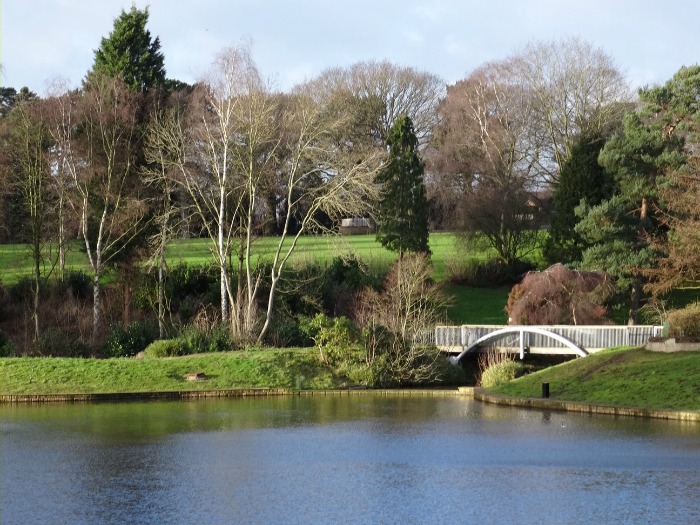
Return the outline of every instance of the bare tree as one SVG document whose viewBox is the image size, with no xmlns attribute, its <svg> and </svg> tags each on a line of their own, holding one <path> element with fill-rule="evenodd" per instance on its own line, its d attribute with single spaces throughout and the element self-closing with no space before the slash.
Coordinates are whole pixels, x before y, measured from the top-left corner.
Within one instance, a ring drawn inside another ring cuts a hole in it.
<svg viewBox="0 0 700 525">
<path fill-rule="evenodd" d="M 12 187 L 19 197 L 20 206 L 17 211 L 26 218 L 24 228 L 30 249 L 33 269 L 32 274 L 32 314 L 34 325 L 34 340 L 40 336 L 41 328 L 39 309 L 42 283 L 44 279 L 42 270 L 46 262 L 47 248 L 47 225 L 50 219 L 50 166 L 48 152 L 50 145 L 50 138 L 43 120 L 42 110 L 43 101 L 37 98 L 27 98 L 16 103 L 9 117 L 11 123 L 9 140 L 7 144 L 11 157 Z"/>
<path fill-rule="evenodd" d="M 328 98 L 335 93 L 350 93 L 356 100 L 375 101 L 380 104 L 374 108 L 379 112 L 376 116 L 377 132 L 381 140 L 385 141 L 397 118 L 403 114 L 409 116 L 413 122 L 415 131 L 420 144 L 426 143 L 437 120 L 437 107 L 445 92 L 445 83 L 437 76 L 427 72 L 422 72 L 410 67 L 402 67 L 387 61 L 357 62 L 348 68 L 331 68 L 324 71 L 310 83 L 318 94 Z"/>
<path fill-rule="evenodd" d="M 694 154 L 689 157 L 686 165 L 668 175 L 668 180 L 660 191 L 661 204 L 656 211 L 664 228 L 661 233 L 652 239 L 652 246 L 660 254 L 656 265 L 641 272 L 649 280 L 644 289 L 653 293 L 655 297 L 666 294 L 675 288 L 700 281 L 700 254 L 698 250 L 700 243 L 700 155 Z"/>
<path fill-rule="evenodd" d="M 533 118 L 531 122 L 530 141 L 538 145 L 538 153 L 536 166 L 540 181 L 549 182 L 558 180 L 558 171 L 579 136 L 607 136 L 611 127 L 618 125 L 629 108 L 632 96 L 626 80 L 610 56 L 602 50 L 583 40 L 571 37 L 557 41 L 531 43 L 513 57 L 505 61 L 509 63 L 513 75 L 525 86 L 532 98 Z"/>
<path fill-rule="evenodd" d="M 138 95 L 129 91 L 121 80 L 101 75 L 95 75 L 86 86 L 80 104 L 80 137 L 65 144 L 67 158 L 66 165 L 71 172 L 73 184 L 78 196 L 77 208 L 80 216 L 80 228 L 93 277 L 93 340 L 96 336 L 101 318 L 101 278 L 108 264 L 125 251 L 144 226 L 147 212 L 146 203 L 141 197 L 134 167 Z"/>
<path fill-rule="evenodd" d="M 432 280 L 432 268 L 426 254 L 408 254 L 394 264 L 386 278 L 381 293 L 369 288 L 360 293 L 356 322 L 367 330 L 367 364 L 372 366 L 377 359 L 383 359 L 382 375 L 378 382 L 387 386 L 397 384 L 416 384 L 437 379 L 435 363 L 442 357 L 434 346 L 421 343 L 422 334 L 434 330 L 435 325 L 443 321 L 448 300 L 444 295 L 440 285 Z"/>
<path fill-rule="evenodd" d="M 441 124 L 436 128 L 430 158 L 432 177 L 429 186 L 432 200 L 449 212 L 451 224 L 469 236 L 484 234 L 504 262 L 511 264 L 533 246 L 532 242 L 537 230 L 538 215 L 529 202 L 528 189 L 534 185 L 533 167 L 536 162 L 538 147 L 530 141 L 529 127 L 533 112 L 528 90 L 513 78 L 509 64 L 496 63 L 486 65 L 478 69 L 468 78 L 451 87 L 440 108 Z"/>
<path fill-rule="evenodd" d="M 73 175 L 76 170 L 75 163 L 78 159 L 71 150 L 75 145 L 78 122 L 77 108 L 81 95 L 76 91 L 69 90 L 66 80 L 56 79 L 52 84 L 50 95 L 46 100 L 45 122 L 53 143 L 49 153 L 52 173 L 51 181 L 56 198 L 56 203 L 58 252 L 58 264 L 59 278 L 63 279 L 65 274 L 66 258 L 71 211 L 74 211 L 74 202 L 71 195 Z"/>
<path fill-rule="evenodd" d="M 272 319 L 275 296 L 284 269 L 302 234 L 328 229 L 319 219 L 319 212 L 334 218 L 358 213 L 374 200 L 376 190 L 373 181 L 383 153 L 375 149 L 353 148 L 340 139 L 350 119 L 347 114 L 329 110 L 307 91 L 285 98 L 274 94 L 261 80 L 247 47 L 224 50 L 216 60 L 209 79 L 196 90 L 194 100 L 185 114 L 172 112 L 149 131 L 149 158 L 167 164 L 163 172 L 186 192 L 193 212 L 199 216 L 210 237 L 220 270 L 221 290 L 221 317 L 239 337 L 263 339 Z M 269 292 L 265 301 L 265 313 L 260 320 L 258 309 L 263 274 L 251 250 L 256 234 L 261 227 L 258 211 L 263 205 L 269 191 L 274 191 L 277 205 L 273 211 L 280 225 L 280 237 L 269 258 Z M 230 262 L 235 250 L 239 263 L 236 287 L 231 281 Z"/>
</svg>

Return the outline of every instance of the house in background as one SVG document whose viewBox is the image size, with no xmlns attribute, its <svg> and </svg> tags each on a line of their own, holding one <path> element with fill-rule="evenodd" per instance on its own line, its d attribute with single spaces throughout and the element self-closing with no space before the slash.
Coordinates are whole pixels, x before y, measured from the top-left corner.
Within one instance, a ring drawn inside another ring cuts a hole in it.
<svg viewBox="0 0 700 525">
<path fill-rule="evenodd" d="M 355 217 L 351 218 L 346 218 L 342 219 L 339 229 L 339 233 L 343 235 L 352 235 L 369 234 L 372 230 L 372 223 L 369 218 L 361 217 Z"/>
</svg>

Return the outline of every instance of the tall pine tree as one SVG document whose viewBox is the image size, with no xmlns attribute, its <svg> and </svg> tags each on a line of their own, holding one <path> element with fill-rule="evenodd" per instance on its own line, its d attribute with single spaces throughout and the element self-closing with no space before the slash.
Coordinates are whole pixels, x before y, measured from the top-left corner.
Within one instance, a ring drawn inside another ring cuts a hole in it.
<svg viewBox="0 0 700 525">
<path fill-rule="evenodd" d="M 387 143 L 389 150 L 389 158 L 386 166 L 377 177 L 377 182 L 382 184 L 379 206 L 380 226 L 377 237 L 383 246 L 398 253 L 401 258 L 405 252 L 430 253 L 428 242 L 428 204 L 424 180 L 424 164 L 419 157 L 417 149 L 418 143 L 411 119 L 405 115 L 401 115 L 396 121 L 389 133 Z"/>
<path fill-rule="evenodd" d="M 102 38 L 100 46 L 95 52 L 95 62 L 93 68 L 88 74 L 87 81 L 94 73 L 101 73 L 111 77 L 120 77 L 132 91 L 144 92 L 157 85 L 163 85 L 166 80 L 166 73 L 164 67 L 164 57 L 161 51 L 159 38 L 152 39 L 150 33 L 146 28 L 149 15 L 148 8 L 140 10 L 133 6 L 129 12 L 123 10 L 114 23 L 114 29 L 107 38 Z"/>
</svg>

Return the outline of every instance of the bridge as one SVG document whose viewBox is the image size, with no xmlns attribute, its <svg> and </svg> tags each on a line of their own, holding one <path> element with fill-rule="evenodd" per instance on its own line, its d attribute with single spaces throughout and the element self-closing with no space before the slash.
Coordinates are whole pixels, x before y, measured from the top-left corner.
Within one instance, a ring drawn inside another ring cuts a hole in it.
<svg viewBox="0 0 700 525">
<path fill-rule="evenodd" d="M 638 346 L 646 344 L 650 338 L 661 335 L 662 327 L 649 325 L 617 326 L 613 325 L 591 326 L 563 325 L 537 326 L 463 325 L 459 326 L 436 326 L 435 331 L 435 344 L 442 351 L 451 355 L 450 359 L 453 364 L 457 364 L 468 352 L 484 352 L 490 346 L 497 346 L 503 351 L 519 353 L 521 360 L 527 354 L 577 355 L 583 357 L 606 348 L 618 346 Z"/>
</svg>

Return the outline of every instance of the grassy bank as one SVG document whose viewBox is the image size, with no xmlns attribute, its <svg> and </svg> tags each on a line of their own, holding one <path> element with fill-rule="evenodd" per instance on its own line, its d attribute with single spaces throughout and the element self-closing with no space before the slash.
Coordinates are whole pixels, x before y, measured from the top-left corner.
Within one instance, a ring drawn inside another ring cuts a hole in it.
<svg viewBox="0 0 700 525">
<path fill-rule="evenodd" d="M 496 393 L 519 397 L 541 397 L 542 382 L 550 383 L 550 397 L 559 400 L 587 402 L 595 404 L 606 404 L 663 409 L 688 410 L 700 410 L 700 352 L 682 352 L 669 354 L 652 352 L 637 348 L 615 348 L 556 366 L 522 377 L 489 391 Z"/>
<path fill-rule="evenodd" d="M 305 349 L 256 350 L 209 354 L 173 358 L 143 359 L 16 358 L 0 358 L 0 394 L 104 393 L 270 387 L 275 388 L 332 389 L 344 386 L 346 378 L 336 375 L 331 368 L 322 366 L 318 357 L 318 351 L 312 348 Z M 186 374 L 202 371 L 206 376 L 206 380 L 186 381 Z"/>
</svg>

